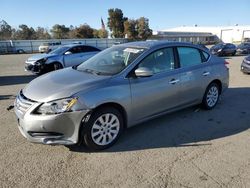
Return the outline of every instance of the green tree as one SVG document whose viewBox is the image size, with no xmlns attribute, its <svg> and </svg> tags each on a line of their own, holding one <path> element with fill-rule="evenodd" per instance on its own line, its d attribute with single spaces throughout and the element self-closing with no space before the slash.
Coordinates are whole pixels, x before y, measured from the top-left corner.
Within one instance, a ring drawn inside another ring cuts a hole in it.
<svg viewBox="0 0 250 188">
<path fill-rule="evenodd" d="M 119 38 L 123 38 L 124 36 L 124 21 L 128 20 L 127 19 L 127 18 L 123 16 L 123 13 L 121 9 L 117 9 L 118 8 L 114 9 L 109 9 L 108 12 L 109 16 L 108 21 L 108 26 L 110 30 L 112 33 L 112 37 Z"/>
<path fill-rule="evenodd" d="M 52 36 L 53 38 L 60 39 L 65 39 L 69 37 L 69 33 L 70 29 L 64 25 L 61 25 L 57 24 L 53 26 L 51 30 Z"/>
<path fill-rule="evenodd" d="M 24 40 L 38 39 L 37 38 L 36 33 L 34 29 L 31 27 L 26 26 L 28 25 L 22 24 L 21 26 L 20 24 L 18 30 L 15 31 L 14 36 L 15 39 Z"/>
<path fill-rule="evenodd" d="M 87 24 L 82 24 L 84 25 L 80 25 L 80 27 L 75 28 L 75 38 L 92 38 L 94 37 L 93 32 L 94 31 L 93 28 L 92 28 Z"/>
<path fill-rule="evenodd" d="M 126 20 L 124 23 L 124 32 L 127 38 L 130 39 L 137 39 L 138 37 L 137 25 L 137 21 L 132 19 L 128 19 L 130 20 Z"/>
<path fill-rule="evenodd" d="M 11 39 L 12 35 L 12 30 L 11 26 L 5 21 L 3 20 L 1 21 L 0 22 L 0 40 L 7 40 Z"/>
<path fill-rule="evenodd" d="M 50 39 L 51 37 L 47 29 L 46 29 L 42 27 L 37 27 L 35 31 L 36 37 L 38 39 Z"/>
<path fill-rule="evenodd" d="M 100 29 L 98 32 L 99 39 L 100 38 L 108 38 L 108 31 L 103 29 Z"/>
<path fill-rule="evenodd" d="M 143 17 L 142 17 L 138 19 L 137 20 L 137 24 L 138 38 L 145 40 L 149 37 L 152 36 L 152 31 L 149 27 L 149 20 L 147 18 Z"/>
</svg>

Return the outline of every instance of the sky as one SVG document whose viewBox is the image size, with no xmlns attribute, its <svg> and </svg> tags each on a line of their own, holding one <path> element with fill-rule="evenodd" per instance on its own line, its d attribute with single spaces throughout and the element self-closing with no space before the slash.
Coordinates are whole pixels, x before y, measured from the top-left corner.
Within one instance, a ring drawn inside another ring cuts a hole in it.
<svg viewBox="0 0 250 188">
<path fill-rule="evenodd" d="M 4 20 L 13 27 L 16 28 L 22 23 L 34 28 L 41 26 L 49 29 L 56 24 L 63 24 L 69 27 L 70 25 L 77 26 L 86 23 L 96 29 L 101 28 L 101 16 L 106 24 L 107 23 L 108 13 L 108 9 L 113 8 L 118 8 L 122 10 L 125 17 L 136 19 L 140 17 L 145 17 L 149 19 L 150 28 L 156 31 L 181 26 L 192 26 L 196 24 L 199 26 L 228 26 L 237 24 L 242 25 L 250 25 L 250 0 L 89 0 L 91 1 L 83 0 L 0 0 L 0 20 Z"/>
</svg>

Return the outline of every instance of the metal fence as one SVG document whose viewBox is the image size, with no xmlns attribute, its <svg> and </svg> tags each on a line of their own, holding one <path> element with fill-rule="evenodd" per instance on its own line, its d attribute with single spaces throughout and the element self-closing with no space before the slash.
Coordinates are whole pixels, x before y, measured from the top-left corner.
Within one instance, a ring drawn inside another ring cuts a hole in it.
<svg viewBox="0 0 250 188">
<path fill-rule="evenodd" d="M 61 42 L 62 45 L 79 42 L 79 43 L 94 46 L 103 49 L 110 47 L 115 44 L 120 43 L 125 43 L 129 41 L 126 39 L 121 39 L 123 38 L 119 39 L 65 39 L 37 40 L 16 40 L 0 41 L 0 54 L 17 53 L 35 53 L 39 51 L 39 46 L 44 43 L 47 42 Z"/>
</svg>

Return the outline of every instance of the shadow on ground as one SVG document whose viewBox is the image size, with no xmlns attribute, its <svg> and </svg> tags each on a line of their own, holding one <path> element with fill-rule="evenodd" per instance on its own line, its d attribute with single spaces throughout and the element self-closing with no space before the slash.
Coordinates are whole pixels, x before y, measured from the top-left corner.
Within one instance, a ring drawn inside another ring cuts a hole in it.
<svg viewBox="0 0 250 188">
<path fill-rule="evenodd" d="M 247 130 L 250 128 L 250 109 L 249 111 L 250 101 L 245 97 L 250 95 L 250 88 L 229 88 L 215 109 L 207 111 L 206 110 L 202 110 L 198 107 L 192 107 L 146 122 L 126 130 L 125 133 L 113 147 L 103 151 L 104 152 L 118 152 L 151 149 L 171 147 L 183 147 L 207 145 L 212 144 L 211 140 L 223 138 L 237 134 Z M 75 152 L 89 152 L 85 147 L 79 146 L 72 146 L 68 148 Z"/>
<path fill-rule="evenodd" d="M 0 95 L 0 100 L 6 100 L 11 99 L 15 99 L 15 96 L 13 95 Z"/>
<path fill-rule="evenodd" d="M 16 75 L 14 76 L 0 76 L 0 86 L 13 85 L 23 84 L 28 83 L 32 80 L 38 76 L 34 75 Z"/>
</svg>

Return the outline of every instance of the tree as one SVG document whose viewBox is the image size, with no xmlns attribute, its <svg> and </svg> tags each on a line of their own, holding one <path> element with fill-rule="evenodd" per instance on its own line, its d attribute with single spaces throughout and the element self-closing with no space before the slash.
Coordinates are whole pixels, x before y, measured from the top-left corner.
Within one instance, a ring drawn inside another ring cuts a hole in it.
<svg viewBox="0 0 250 188">
<path fill-rule="evenodd" d="M 124 36 L 124 21 L 128 20 L 127 19 L 126 17 L 123 17 L 123 13 L 121 9 L 117 9 L 118 8 L 114 9 L 109 9 L 108 12 L 109 16 L 108 21 L 108 26 L 110 30 L 112 33 L 112 37 L 119 38 L 123 38 Z"/>
<path fill-rule="evenodd" d="M 138 36 L 139 38 L 145 40 L 149 37 L 152 36 L 152 31 L 149 27 L 149 20 L 147 18 L 143 17 L 142 17 L 138 19 L 137 18 L 137 22 Z"/>
<path fill-rule="evenodd" d="M 36 33 L 34 29 L 31 27 L 26 26 L 28 25 L 23 24 L 21 25 L 19 25 L 19 29 L 15 31 L 14 36 L 15 39 L 24 40 L 37 39 Z"/>
<path fill-rule="evenodd" d="M 11 26 L 5 21 L 3 20 L 1 21 L 0 22 L 0 40 L 7 40 L 11 39 L 12 34 L 12 30 Z"/>
<path fill-rule="evenodd" d="M 76 28 L 75 31 L 75 38 L 92 38 L 94 37 L 93 32 L 94 31 L 93 28 L 92 28 L 87 24 L 83 24 L 85 25 L 80 25 L 80 27 Z"/>
<path fill-rule="evenodd" d="M 101 38 L 108 38 L 108 31 L 104 29 L 100 29 L 99 31 L 98 29 L 98 37 Z"/>
<path fill-rule="evenodd" d="M 36 31 L 35 29 L 36 38 L 39 39 L 50 39 L 51 37 L 47 30 L 48 29 L 46 29 L 42 27 L 37 27 Z"/>
<path fill-rule="evenodd" d="M 135 39 L 138 38 L 137 23 L 137 21 L 132 19 L 128 19 L 130 20 L 126 20 L 124 23 L 124 32 L 127 38 L 131 39 Z"/>
<path fill-rule="evenodd" d="M 53 38 L 60 39 L 64 39 L 68 38 L 70 29 L 64 25 L 61 25 L 57 24 L 53 26 L 51 30 L 51 31 Z"/>
</svg>

